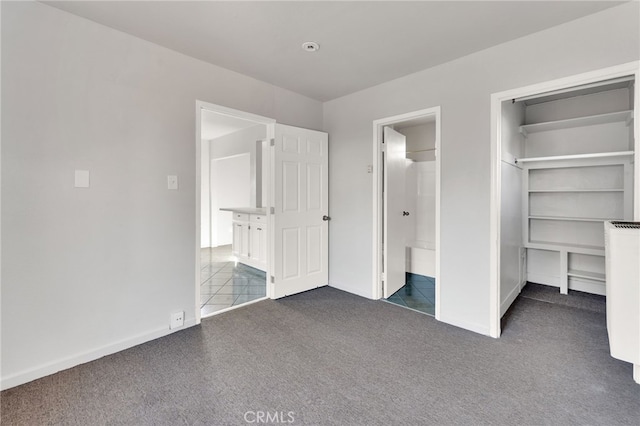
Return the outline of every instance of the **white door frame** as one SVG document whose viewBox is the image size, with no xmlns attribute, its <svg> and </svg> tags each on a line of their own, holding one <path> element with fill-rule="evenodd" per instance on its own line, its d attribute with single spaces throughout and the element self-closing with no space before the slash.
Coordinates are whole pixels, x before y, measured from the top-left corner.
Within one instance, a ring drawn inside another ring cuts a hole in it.
<svg viewBox="0 0 640 426">
<path fill-rule="evenodd" d="M 640 164 L 640 150 L 638 144 L 640 109 L 637 104 L 640 100 L 640 61 L 634 61 L 628 63 L 536 84 L 496 93 L 491 95 L 491 189 L 490 212 L 490 304 L 489 333 L 491 337 L 497 338 L 501 335 L 500 318 L 500 266 L 501 186 L 501 126 L 502 102 L 514 99 L 601 81 L 629 75 L 635 75 L 634 112 L 634 134 L 636 141 L 634 159 L 636 165 Z M 634 220 L 640 220 L 640 167 L 635 166 L 634 171 Z"/>
<path fill-rule="evenodd" d="M 195 316 L 196 324 L 200 324 L 201 320 L 200 303 L 200 286 L 201 258 L 200 254 L 201 224 L 201 144 L 201 116 L 202 110 L 204 110 L 218 114 L 251 121 L 257 124 L 262 124 L 266 125 L 267 131 L 267 139 L 273 138 L 275 130 L 275 119 L 269 118 L 246 112 L 202 101 L 196 100 L 196 130 L 195 134 L 196 144 L 196 160 L 195 217 L 195 230 L 196 234 L 195 249 L 195 308 Z M 272 253 L 267 250 L 267 277 L 272 269 L 273 259 Z M 271 286 L 266 285 L 266 297 L 272 297 L 271 292 Z M 271 216 L 270 209 L 267 207 L 267 217 L 268 223 L 271 223 Z M 269 199 L 263 200 L 263 204 L 269 206 L 271 201 Z M 267 247 L 271 247 L 269 243 L 270 236 L 268 233 L 267 238 Z"/>
<path fill-rule="evenodd" d="M 435 248 L 435 260 L 436 274 L 435 293 L 436 297 L 435 318 L 440 320 L 440 290 L 441 286 L 440 273 L 440 224 L 441 152 L 441 110 L 440 106 L 434 107 L 384 118 L 373 121 L 373 157 L 374 161 L 373 174 L 373 242 L 372 246 L 373 266 L 372 294 L 374 299 L 379 299 L 383 297 L 382 284 L 382 267 L 383 263 L 382 248 L 383 222 L 382 211 L 383 205 L 382 190 L 383 186 L 382 165 L 382 143 L 383 127 L 419 118 L 430 116 L 435 116 L 436 130 L 435 146 L 436 150 L 436 210 L 435 217 L 436 221 L 435 230 L 436 235 Z"/>
</svg>

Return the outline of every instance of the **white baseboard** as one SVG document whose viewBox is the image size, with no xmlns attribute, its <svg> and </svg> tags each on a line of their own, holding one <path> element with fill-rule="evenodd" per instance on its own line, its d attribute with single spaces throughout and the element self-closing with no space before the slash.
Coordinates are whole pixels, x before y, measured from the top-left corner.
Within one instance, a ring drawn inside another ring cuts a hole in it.
<svg viewBox="0 0 640 426">
<path fill-rule="evenodd" d="M 506 312 L 511 305 L 515 300 L 520 293 L 521 292 L 522 284 L 518 284 L 513 288 L 502 302 L 500 308 L 500 317 L 502 317 Z"/>
<path fill-rule="evenodd" d="M 560 287 L 560 277 L 551 275 L 543 274 L 528 272 L 527 275 L 527 281 L 533 283 L 547 285 L 549 286 Z"/>
<path fill-rule="evenodd" d="M 167 327 L 163 327 L 146 333 L 141 334 L 81 353 L 60 359 L 7 376 L 0 379 L 0 390 L 4 390 L 38 379 L 78 365 L 92 361 L 103 357 L 138 345 L 185 329 L 190 327 L 196 325 L 195 319 L 186 320 L 184 326 L 178 329 L 171 330 Z"/>
<path fill-rule="evenodd" d="M 455 318 L 451 318 L 444 315 L 440 315 L 440 321 L 451 325 L 483 335 L 490 336 L 490 330 L 489 326 L 485 326 L 480 324 L 466 321 Z"/>
<path fill-rule="evenodd" d="M 588 280 L 579 278 L 571 277 L 568 283 L 568 288 L 571 290 L 575 290 L 599 295 L 606 296 L 606 286 L 604 282 Z"/>
<path fill-rule="evenodd" d="M 362 297 L 369 299 L 373 299 L 372 295 L 370 293 L 368 294 L 363 293 L 360 288 L 344 286 L 338 283 L 329 282 L 328 286 L 343 291 Z"/>
</svg>

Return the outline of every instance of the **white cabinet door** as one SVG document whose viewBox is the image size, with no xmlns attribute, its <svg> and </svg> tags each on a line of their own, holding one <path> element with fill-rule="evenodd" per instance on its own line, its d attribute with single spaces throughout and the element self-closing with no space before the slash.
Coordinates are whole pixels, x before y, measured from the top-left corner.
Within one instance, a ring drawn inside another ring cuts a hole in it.
<svg viewBox="0 0 640 426">
<path fill-rule="evenodd" d="M 236 256 L 240 256 L 242 249 L 243 233 L 243 229 L 242 224 L 237 222 L 233 222 L 233 234 L 232 251 L 232 255 Z"/>
<path fill-rule="evenodd" d="M 273 196 L 275 210 L 273 232 L 275 256 L 273 275 L 274 281 L 273 297 L 277 298 L 301 292 L 328 284 L 328 137 L 326 133 L 276 124 L 273 169 Z"/>
<path fill-rule="evenodd" d="M 259 234 L 260 240 L 259 247 L 260 253 L 259 258 L 259 262 L 266 271 L 267 263 L 267 230 L 266 225 L 262 224 L 259 228 Z"/>
<path fill-rule="evenodd" d="M 257 223 L 250 223 L 250 258 L 258 264 L 262 264 L 266 263 L 265 257 L 266 253 L 265 251 L 266 245 L 266 232 L 263 224 Z"/>
<path fill-rule="evenodd" d="M 239 256 L 247 258 L 250 254 L 249 249 L 250 251 L 250 232 L 248 223 L 240 223 L 241 231 L 241 246 Z"/>
<path fill-rule="evenodd" d="M 384 160 L 384 171 L 386 175 L 384 191 L 385 195 L 384 216 L 385 220 L 384 239 L 385 260 L 384 267 L 386 277 L 384 287 L 384 298 L 389 297 L 405 285 L 405 273 L 406 265 L 405 261 L 406 251 L 405 225 L 407 218 L 405 211 L 406 163 L 406 140 L 405 136 L 388 127 L 384 127 L 384 141 L 385 147 Z"/>
</svg>

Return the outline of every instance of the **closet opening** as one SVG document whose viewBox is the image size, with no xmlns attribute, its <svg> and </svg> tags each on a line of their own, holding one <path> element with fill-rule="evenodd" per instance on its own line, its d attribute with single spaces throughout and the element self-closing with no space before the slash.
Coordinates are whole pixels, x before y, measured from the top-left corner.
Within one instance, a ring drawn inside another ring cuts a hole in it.
<svg viewBox="0 0 640 426">
<path fill-rule="evenodd" d="M 581 304 L 604 314 L 606 305 L 605 236 L 604 223 L 615 220 L 630 221 L 639 219 L 639 172 L 636 166 L 639 156 L 636 148 L 637 118 L 637 63 L 493 95 L 492 117 L 494 140 L 494 154 L 492 214 L 492 239 L 496 245 L 492 250 L 492 312 L 491 335 L 499 338 L 501 326 L 509 324 L 506 312 L 519 295 L 571 306 Z"/>
<path fill-rule="evenodd" d="M 428 110 L 392 117 L 374 122 L 374 143 L 378 170 L 376 196 L 377 202 L 375 239 L 376 276 L 374 294 L 383 300 L 439 318 L 438 296 L 440 287 L 439 276 L 439 189 L 440 164 L 438 154 L 440 143 L 440 108 L 433 108 Z"/>
</svg>

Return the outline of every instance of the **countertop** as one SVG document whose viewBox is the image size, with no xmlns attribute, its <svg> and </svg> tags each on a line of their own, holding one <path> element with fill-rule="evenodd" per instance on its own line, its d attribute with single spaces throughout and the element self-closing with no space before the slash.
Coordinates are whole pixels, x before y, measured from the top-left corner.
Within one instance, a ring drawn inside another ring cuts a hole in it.
<svg viewBox="0 0 640 426">
<path fill-rule="evenodd" d="M 235 212 L 247 214 L 255 214 L 266 215 L 266 208 L 264 207 L 228 207 L 226 208 L 221 208 L 218 210 Z"/>
</svg>

